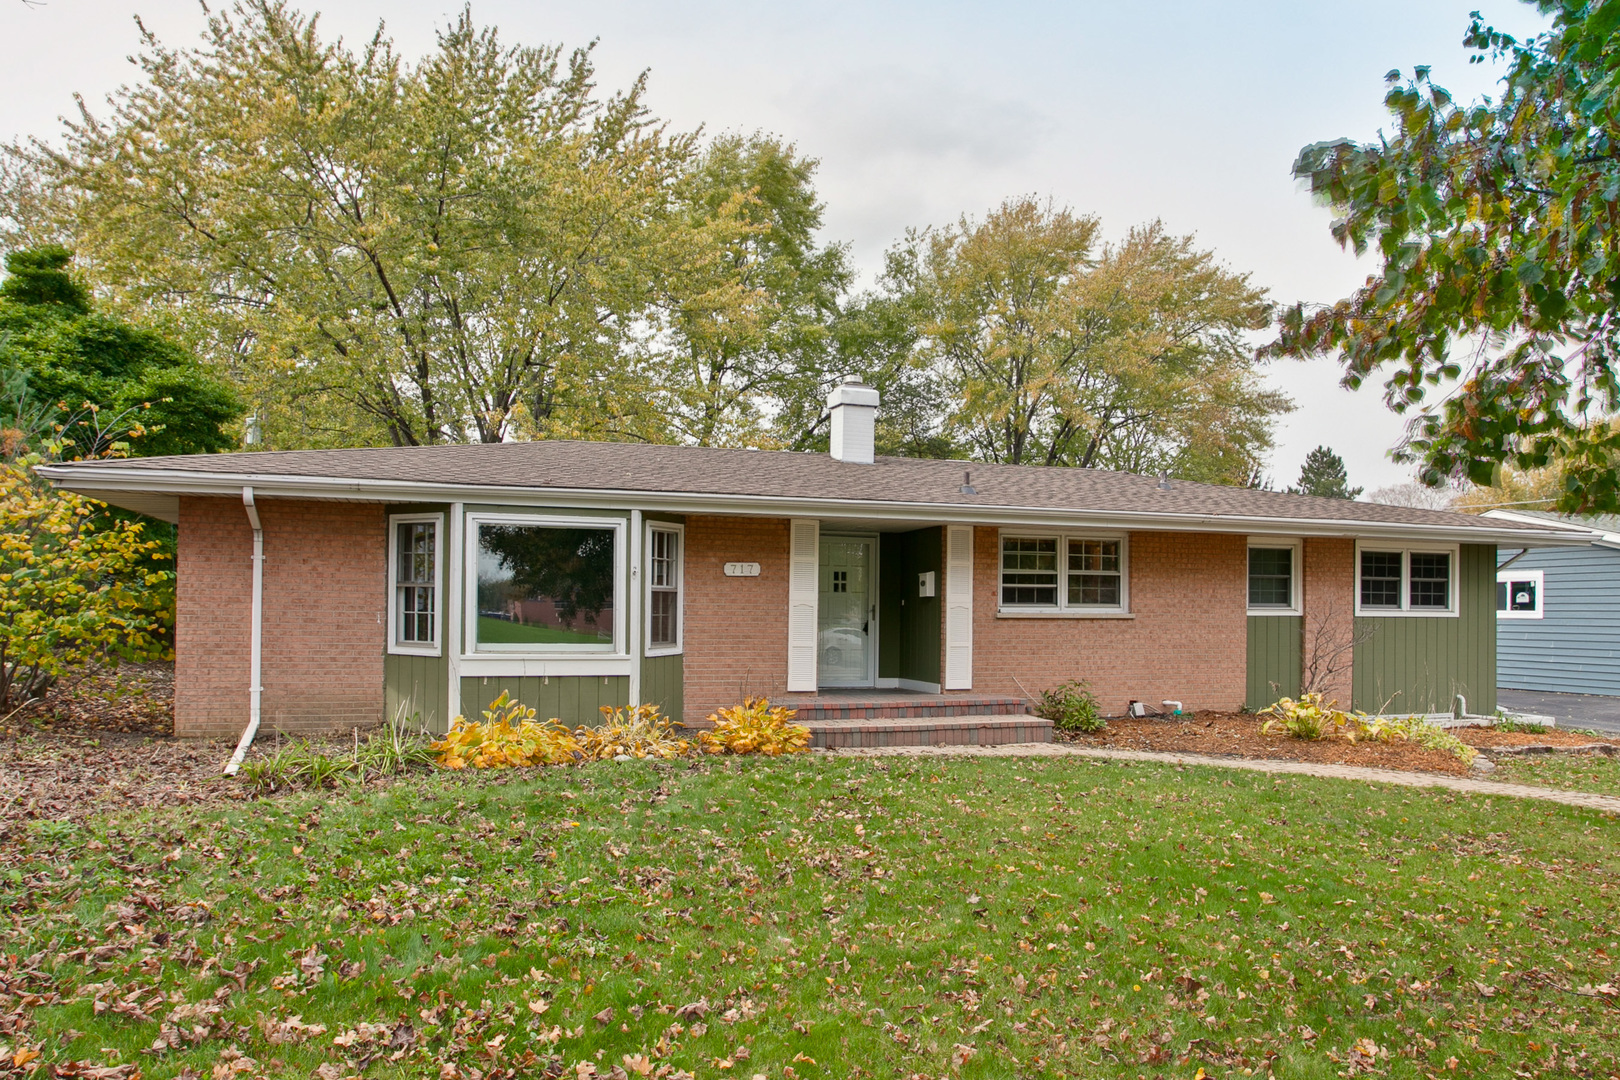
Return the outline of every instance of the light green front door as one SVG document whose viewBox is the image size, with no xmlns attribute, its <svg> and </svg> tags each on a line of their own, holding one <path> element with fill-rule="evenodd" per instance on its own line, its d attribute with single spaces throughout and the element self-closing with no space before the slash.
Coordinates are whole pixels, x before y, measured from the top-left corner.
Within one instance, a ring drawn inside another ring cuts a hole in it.
<svg viewBox="0 0 1620 1080">
<path fill-rule="evenodd" d="M 820 575 L 818 661 L 818 683 L 822 686 L 873 686 L 875 673 L 876 612 L 872 586 L 875 542 L 869 538 L 823 536 L 820 545 Z"/>
</svg>

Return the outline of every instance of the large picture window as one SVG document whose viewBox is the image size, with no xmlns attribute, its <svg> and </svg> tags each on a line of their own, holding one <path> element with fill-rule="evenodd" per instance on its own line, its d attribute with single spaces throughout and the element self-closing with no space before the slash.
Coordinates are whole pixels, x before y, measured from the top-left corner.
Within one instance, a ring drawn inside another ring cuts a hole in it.
<svg viewBox="0 0 1620 1080">
<path fill-rule="evenodd" d="M 1000 608 L 1004 612 L 1122 613 L 1126 607 L 1127 581 L 1124 540 L 1119 537 L 1093 536 L 1005 536 L 1001 538 Z"/>
<path fill-rule="evenodd" d="M 390 518 L 389 563 L 393 580 L 390 598 L 390 652 L 438 655 L 440 626 L 439 611 L 440 568 L 439 541 L 440 516 L 436 515 L 399 515 Z"/>
<path fill-rule="evenodd" d="M 515 653 L 618 653 L 618 524 L 553 523 L 539 518 L 489 520 L 474 518 L 471 522 L 471 552 L 476 571 L 472 592 L 476 614 L 472 638 L 476 651 Z"/>
<path fill-rule="evenodd" d="M 682 531 L 679 526 L 649 526 L 647 548 L 648 613 L 647 650 L 649 654 L 658 655 L 676 652 L 681 649 L 682 615 Z"/>
<path fill-rule="evenodd" d="M 1389 615 L 1429 615 L 1448 616 L 1457 614 L 1454 578 L 1457 565 L 1458 550 L 1433 548 L 1409 549 L 1369 545 L 1359 548 L 1357 558 L 1357 614 L 1372 616 Z"/>
</svg>

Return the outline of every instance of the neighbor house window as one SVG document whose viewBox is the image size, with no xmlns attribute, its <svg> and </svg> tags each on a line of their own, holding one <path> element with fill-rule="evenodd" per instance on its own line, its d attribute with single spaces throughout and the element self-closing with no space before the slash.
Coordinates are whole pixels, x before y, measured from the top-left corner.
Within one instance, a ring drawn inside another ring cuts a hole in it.
<svg viewBox="0 0 1620 1080">
<path fill-rule="evenodd" d="M 648 652 L 667 653 L 678 651 L 681 645 L 682 533 L 681 528 L 656 525 L 648 529 Z"/>
<path fill-rule="evenodd" d="M 1003 611 L 1116 613 L 1124 610 L 1127 593 L 1124 539 L 1115 537 L 1069 536 L 1002 536 L 1001 545 L 1000 607 Z"/>
<path fill-rule="evenodd" d="M 1252 539 L 1248 551 L 1248 607 L 1251 614 L 1273 615 L 1282 614 L 1298 614 L 1298 574 L 1300 570 L 1300 548 L 1297 542 L 1291 543 L 1268 538 Z"/>
<path fill-rule="evenodd" d="M 390 649 L 396 652 L 437 654 L 439 634 L 439 515 L 395 516 L 390 519 L 390 563 L 393 577 Z"/>
<path fill-rule="evenodd" d="M 1543 619 L 1543 602 L 1544 572 L 1540 570 L 1520 570 L 1511 569 L 1497 572 L 1497 615 L 1499 619 Z"/>
<path fill-rule="evenodd" d="M 1359 549 L 1357 568 L 1357 608 L 1360 615 L 1456 615 L 1454 578 L 1458 549 L 1400 549 L 1369 546 Z"/>
<path fill-rule="evenodd" d="M 619 641 L 616 613 L 620 605 L 619 550 L 620 525 L 616 522 L 580 522 L 538 518 L 493 518 L 469 517 L 469 546 L 474 565 L 470 593 L 474 647 L 481 652 L 518 653 L 618 653 Z"/>
</svg>

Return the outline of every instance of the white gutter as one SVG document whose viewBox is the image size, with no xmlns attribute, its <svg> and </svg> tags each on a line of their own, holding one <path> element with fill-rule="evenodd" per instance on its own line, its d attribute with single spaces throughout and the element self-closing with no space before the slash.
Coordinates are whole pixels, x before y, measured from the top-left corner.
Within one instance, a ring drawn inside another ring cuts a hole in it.
<svg viewBox="0 0 1620 1080">
<path fill-rule="evenodd" d="M 238 770 L 260 726 L 261 716 L 262 679 L 263 565 L 264 561 L 262 525 L 254 501 L 253 487 L 242 487 L 241 496 L 253 533 L 251 617 L 250 682 L 249 721 L 231 758 L 223 770 L 226 775 L 234 775 Z"/>
<path fill-rule="evenodd" d="M 422 483 L 409 481 L 277 476 L 270 474 L 215 474 L 162 470 L 109 469 L 77 464 L 40 467 L 36 470 L 62 487 L 103 498 L 121 491 L 206 495 L 232 494 L 245 482 L 274 497 L 357 501 L 464 502 L 561 507 L 632 509 L 788 517 L 811 516 L 832 519 L 912 521 L 919 525 L 949 523 L 1011 526 L 1034 525 L 1311 536 L 1441 540 L 1457 542 L 1541 546 L 1570 546 L 1590 542 L 1565 529 L 1544 527 L 1499 528 L 1343 519 L 1322 519 L 1153 511 L 1131 511 L 978 504 L 668 492 L 622 489 L 581 489 Z"/>
</svg>

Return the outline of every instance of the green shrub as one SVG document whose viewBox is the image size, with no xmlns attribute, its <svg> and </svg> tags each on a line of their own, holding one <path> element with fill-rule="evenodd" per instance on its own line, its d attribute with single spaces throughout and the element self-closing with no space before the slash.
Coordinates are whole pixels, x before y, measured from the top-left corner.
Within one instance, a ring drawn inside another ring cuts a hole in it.
<svg viewBox="0 0 1620 1080">
<path fill-rule="evenodd" d="M 269 756 L 243 761 L 237 775 L 256 792 L 265 793 L 284 788 L 309 787 L 326 788 L 424 769 L 432 765 L 434 756 L 429 739 L 420 730 L 420 717 L 413 715 L 407 722 L 401 713 L 391 723 L 361 739 L 357 733 L 350 753 L 332 753 L 304 739 L 280 744 Z"/>
<path fill-rule="evenodd" d="M 1055 730 L 1065 733 L 1093 733 L 1106 729 L 1106 720 L 1101 716 L 1097 702 L 1085 681 L 1070 680 L 1056 687 L 1041 691 L 1034 706 L 1035 715 L 1052 721 Z"/>
</svg>

